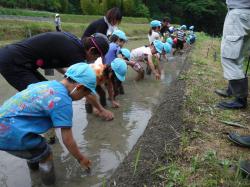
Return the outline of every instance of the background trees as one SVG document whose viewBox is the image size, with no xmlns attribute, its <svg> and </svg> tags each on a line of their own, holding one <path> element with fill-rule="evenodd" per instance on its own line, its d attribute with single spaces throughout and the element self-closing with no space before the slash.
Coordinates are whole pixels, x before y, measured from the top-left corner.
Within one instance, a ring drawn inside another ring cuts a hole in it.
<svg viewBox="0 0 250 187">
<path fill-rule="evenodd" d="M 164 17 L 169 17 L 172 23 L 181 24 L 195 25 L 197 29 L 202 30 L 211 34 L 219 34 L 222 32 L 222 28 L 225 15 L 227 10 L 226 9 L 225 0 L 154 0 L 153 1 L 149 0 L 1 0 L 0 6 L 14 8 L 25 8 L 41 10 L 45 10 L 63 13 L 81 14 L 96 15 L 104 15 L 107 10 L 115 6 L 121 8 L 125 16 L 136 17 L 145 17 L 155 19 L 161 19 Z"/>
</svg>

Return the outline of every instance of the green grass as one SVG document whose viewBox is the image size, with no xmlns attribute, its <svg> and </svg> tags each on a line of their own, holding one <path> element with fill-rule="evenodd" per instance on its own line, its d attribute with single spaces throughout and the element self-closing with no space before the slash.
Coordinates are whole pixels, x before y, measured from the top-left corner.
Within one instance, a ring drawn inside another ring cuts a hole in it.
<svg viewBox="0 0 250 187">
<path fill-rule="evenodd" d="M 0 25 L 1 23 L 0 32 L 0 40 L 12 40 L 21 39 L 26 37 L 29 36 L 29 32 L 33 35 L 38 34 L 44 32 L 55 31 L 55 28 L 53 22 L 42 22 L 23 20 L 10 20 L 0 19 Z M 129 37 L 140 36 L 143 34 L 146 38 L 148 27 L 146 24 L 141 24 L 139 25 L 123 23 L 119 26 Z M 70 32 L 71 32 L 79 37 L 83 34 L 83 30 L 89 25 L 86 23 L 63 23 L 62 26 L 63 30 Z"/>
<path fill-rule="evenodd" d="M 0 15 L 10 15 L 23 16 L 38 17 L 49 18 L 54 19 L 55 13 L 44 11 L 35 11 L 23 9 L 18 9 L 2 8 L 1 6 L 0 11 Z M 93 21 L 102 17 L 103 16 L 97 15 L 81 15 L 65 14 L 61 14 L 60 13 L 62 22 L 79 23 L 89 23 Z M 144 24 L 148 23 L 148 19 L 146 18 L 125 17 L 124 17 L 123 18 L 122 22 L 124 23 L 137 24 Z"/>
<path fill-rule="evenodd" d="M 231 165 L 237 166 L 240 160 L 249 159 L 250 150 L 239 147 L 234 145 L 227 140 L 227 132 L 236 132 L 240 134 L 250 134 L 250 131 L 247 129 L 235 127 L 223 124 L 221 121 L 225 121 L 236 122 L 244 125 L 249 123 L 248 117 L 250 109 L 239 111 L 220 110 L 215 105 L 223 99 L 213 93 L 216 88 L 224 88 L 228 83 L 224 80 L 220 60 L 220 38 L 212 38 L 203 33 L 198 33 L 198 39 L 196 43 L 188 57 L 191 67 L 188 71 L 181 75 L 179 79 L 186 82 L 185 100 L 183 110 L 184 114 L 183 119 L 183 131 L 181 135 L 179 151 L 175 153 L 165 153 L 167 162 L 157 162 L 153 165 L 157 166 L 151 176 L 155 179 L 154 182 L 155 186 L 166 186 L 170 187 L 175 186 L 200 187 L 232 186 L 243 187 L 249 186 L 249 180 L 242 178 L 237 170 L 232 170 Z M 218 56 L 216 60 L 214 58 L 215 51 Z"/>
</svg>

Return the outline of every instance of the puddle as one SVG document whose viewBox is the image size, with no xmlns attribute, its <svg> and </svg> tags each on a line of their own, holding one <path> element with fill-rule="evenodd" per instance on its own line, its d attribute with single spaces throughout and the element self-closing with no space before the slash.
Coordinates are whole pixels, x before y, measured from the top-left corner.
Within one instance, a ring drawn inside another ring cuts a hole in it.
<svg viewBox="0 0 250 187">
<path fill-rule="evenodd" d="M 164 66 L 164 71 L 161 81 L 155 81 L 153 77 L 146 76 L 144 80 L 138 83 L 134 81 L 135 74 L 130 67 L 127 78 L 124 84 L 125 91 L 125 95 L 119 96 L 119 100 L 122 107 L 116 110 L 111 109 L 115 115 L 115 120 L 110 122 L 106 122 L 91 115 L 86 115 L 84 104 L 84 99 L 74 103 L 74 116 L 73 133 L 76 141 L 81 151 L 87 155 L 92 161 L 92 171 L 89 176 L 80 167 L 76 160 L 71 156 L 63 145 L 60 139 L 60 132 L 56 131 L 59 138 L 59 142 L 52 146 L 54 157 L 57 181 L 56 186 L 64 187 L 69 186 L 73 187 L 86 186 L 100 186 L 115 170 L 126 155 L 127 155 L 143 132 L 162 93 L 165 87 L 169 85 L 178 75 L 183 64 L 184 57 L 171 57 L 169 62 L 161 62 Z M 20 186 L 24 187 L 33 186 L 42 186 L 38 172 L 29 173 L 25 160 L 14 157 L 4 152 L 0 151 L 0 187 L 6 186 L 11 187 Z M 0 81 L 1 90 L 0 91 L 0 104 L 16 92 L 10 87 L 1 76 Z M 129 41 L 127 47 L 131 48 L 135 46 L 138 47 L 146 43 L 147 40 Z M 56 79 L 60 80 L 59 75 Z"/>
</svg>

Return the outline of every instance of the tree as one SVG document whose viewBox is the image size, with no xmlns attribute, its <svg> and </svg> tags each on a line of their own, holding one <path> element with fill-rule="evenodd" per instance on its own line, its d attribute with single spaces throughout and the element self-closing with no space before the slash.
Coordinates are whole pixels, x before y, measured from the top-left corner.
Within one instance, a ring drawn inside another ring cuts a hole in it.
<svg viewBox="0 0 250 187">
<path fill-rule="evenodd" d="M 135 7 L 134 0 L 123 0 L 122 3 L 122 7 L 124 15 L 131 16 L 135 16 Z"/>
</svg>

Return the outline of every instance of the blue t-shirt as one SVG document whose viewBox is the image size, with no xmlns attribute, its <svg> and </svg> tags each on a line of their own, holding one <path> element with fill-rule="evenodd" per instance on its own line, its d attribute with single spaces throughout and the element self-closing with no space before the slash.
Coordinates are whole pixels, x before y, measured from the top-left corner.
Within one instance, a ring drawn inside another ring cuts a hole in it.
<svg viewBox="0 0 250 187">
<path fill-rule="evenodd" d="M 73 114 L 72 105 L 72 100 L 69 95 L 67 90 L 63 84 L 57 81 L 46 81 L 41 83 L 32 84 L 25 90 L 16 94 L 4 103 L 0 108 L 0 150 L 24 150 L 33 148 L 40 144 L 43 138 L 38 134 L 46 133 L 50 128 L 71 128 L 72 124 L 72 118 Z"/>
<path fill-rule="evenodd" d="M 105 54 L 105 59 L 104 63 L 108 65 L 110 65 L 112 61 L 116 58 L 117 58 L 118 52 L 119 54 L 120 48 L 118 44 L 117 46 L 117 44 L 113 42 L 109 44 L 109 49 L 106 55 Z"/>
</svg>

